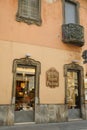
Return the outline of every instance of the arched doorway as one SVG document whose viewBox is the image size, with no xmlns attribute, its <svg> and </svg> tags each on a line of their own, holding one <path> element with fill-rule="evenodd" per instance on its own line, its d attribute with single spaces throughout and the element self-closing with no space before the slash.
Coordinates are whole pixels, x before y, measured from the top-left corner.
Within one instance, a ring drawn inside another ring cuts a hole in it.
<svg viewBox="0 0 87 130">
<path fill-rule="evenodd" d="M 67 106 L 68 115 L 68 119 L 70 120 L 75 119 L 85 119 L 85 113 L 83 112 L 86 112 L 82 110 L 84 110 L 84 100 L 85 102 L 84 97 L 84 78 L 83 67 L 79 65 L 74 62 L 72 62 L 72 63 L 64 65 L 64 69 L 65 83 L 65 102 Z"/>
<path fill-rule="evenodd" d="M 12 102 L 14 106 L 14 123 L 22 123 L 31 122 L 35 122 L 35 111 L 36 103 L 39 103 L 39 78 L 41 70 L 41 65 L 39 61 L 36 61 L 32 59 L 27 56 L 27 57 L 19 59 L 15 59 L 13 62 L 13 87 Z"/>
</svg>

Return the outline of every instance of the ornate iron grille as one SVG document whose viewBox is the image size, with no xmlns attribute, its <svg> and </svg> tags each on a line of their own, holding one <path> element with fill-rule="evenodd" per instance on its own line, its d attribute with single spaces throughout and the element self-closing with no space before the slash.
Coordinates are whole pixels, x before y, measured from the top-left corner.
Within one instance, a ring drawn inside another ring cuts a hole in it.
<svg viewBox="0 0 87 130">
<path fill-rule="evenodd" d="M 69 43 L 77 46 L 81 46 L 80 47 L 84 45 L 84 30 L 83 26 L 82 26 L 78 24 L 75 24 L 71 23 L 69 24 L 63 24 L 62 27 L 62 39 L 64 43 Z"/>
</svg>

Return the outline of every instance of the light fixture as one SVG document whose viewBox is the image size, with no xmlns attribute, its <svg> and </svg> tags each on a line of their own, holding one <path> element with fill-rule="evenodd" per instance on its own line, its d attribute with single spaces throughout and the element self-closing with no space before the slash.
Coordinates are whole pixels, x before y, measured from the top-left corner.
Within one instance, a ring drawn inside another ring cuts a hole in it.
<svg viewBox="0 0 87 130">
<path fill-rule="evenodd" d="M 28 53 L 24 56 L 29 57 L 32 55 L 29 53 Z"/>
<path fill-rule="evenodd" d="M 78 63 L 80 61 L 76 59 L 74 59 L 73 61 L 72 59 L 72 63 Z"/>
</svg>

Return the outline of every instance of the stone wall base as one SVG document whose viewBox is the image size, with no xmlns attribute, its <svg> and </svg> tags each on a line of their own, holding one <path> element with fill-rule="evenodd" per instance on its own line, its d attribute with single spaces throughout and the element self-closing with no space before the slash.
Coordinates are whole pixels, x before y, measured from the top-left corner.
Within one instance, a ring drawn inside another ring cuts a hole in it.
<svg viewBox="0 0 87 130">
<path fill-rule="evenodd" d="M 61 105 L 57 104 L 36 104 L 35 107 L 35 123 L 52 123 L 63 122 L 67 122 L 68 120 L 68 110 L 67 105 L 59 104 Z M 0 126 L 9 126 L 14 125 L 15 121 L 14 123 L 14 105 L 0 105 Z M 84 106 L 83 104 L 82 115 L 82 119 L 83 119 L 87 120 L 87 104 L 85 104 Z"/>
<path fill-rule="evenodd" d="M 14 106 L 12 105 L 0 105 L 0 126 L 7 126 L 5 125 L 10 126 L 14 124 Z"/>
<path fill-rule="evenodd" d="M 68 121 L 67 106 L 65 105 L 60 105 L 54 104 L 56 105 L 50 104 L 46 104 L 48 105 L 43 104 L 42 105 L 38 105 L 36 106 L 35 115 L 35 122 L 38 123 L 50 123 L 63 122 Z"/>
</svg>

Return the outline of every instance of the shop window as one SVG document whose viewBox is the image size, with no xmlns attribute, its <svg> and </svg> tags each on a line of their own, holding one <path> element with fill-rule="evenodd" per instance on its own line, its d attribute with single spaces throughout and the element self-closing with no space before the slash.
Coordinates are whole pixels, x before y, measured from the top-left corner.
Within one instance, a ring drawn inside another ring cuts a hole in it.
<svg viewBox="0 0 87 130">
<path fill-rule="evenodd" d="M 73 62 L 69 64 L 65 64 L 64 67 L 65 84 L 65 102 L 67 106 L 68 119 L 77 119 L 82 118 L 84 117 L 84 113 L 82 111 L 84 107 L 83 105 L 85 100 L 84 99 L 84 76 L 83 67 L 74 62 Z"/>
<path fill-rule="evenodd" d="M 16 93 L 15 98 L 16 96 L 15 101 L 15 110 L 18 111 L 22 110 L 26 111 L 35 109 L 34 108 L 35 98 L 35 67 L 23 66 L 23 65 L 21 66 L 19 65 L 16 70 L 16 91 L 15 95 Z"/>
<path fill-rule="evenodd" d="M 65 0 L 65 4 L 64 8 L 65 8 L 64 12 L 65 18 L 64 17 L 65 24 L 74 23 L 78 23 L 78 4 L 70 0 Z"/>
<path fill-rule="evenodd" d="M 80 91 L 79 78 L 79 72 L 77 71 L 72 70 L 74 71 L 72 71 L 68 70 L 67 75 L 67 99 L 68 107 L 69 109 L 76 108 L 80 108 Z"/>
<path fill-rule="evenodd" d="M 40 8 L 41 6 L 41 2 L 40 4 L 41 0 L 18 0 L 18 11 L 16 16 L 16 20 L 20 22 L 21 21 L 25 22 L 29 24 L 35 23 L 33 24 L 41 25 L 41 18 L 40 14 L 41 10 Z"/>
</svg>

